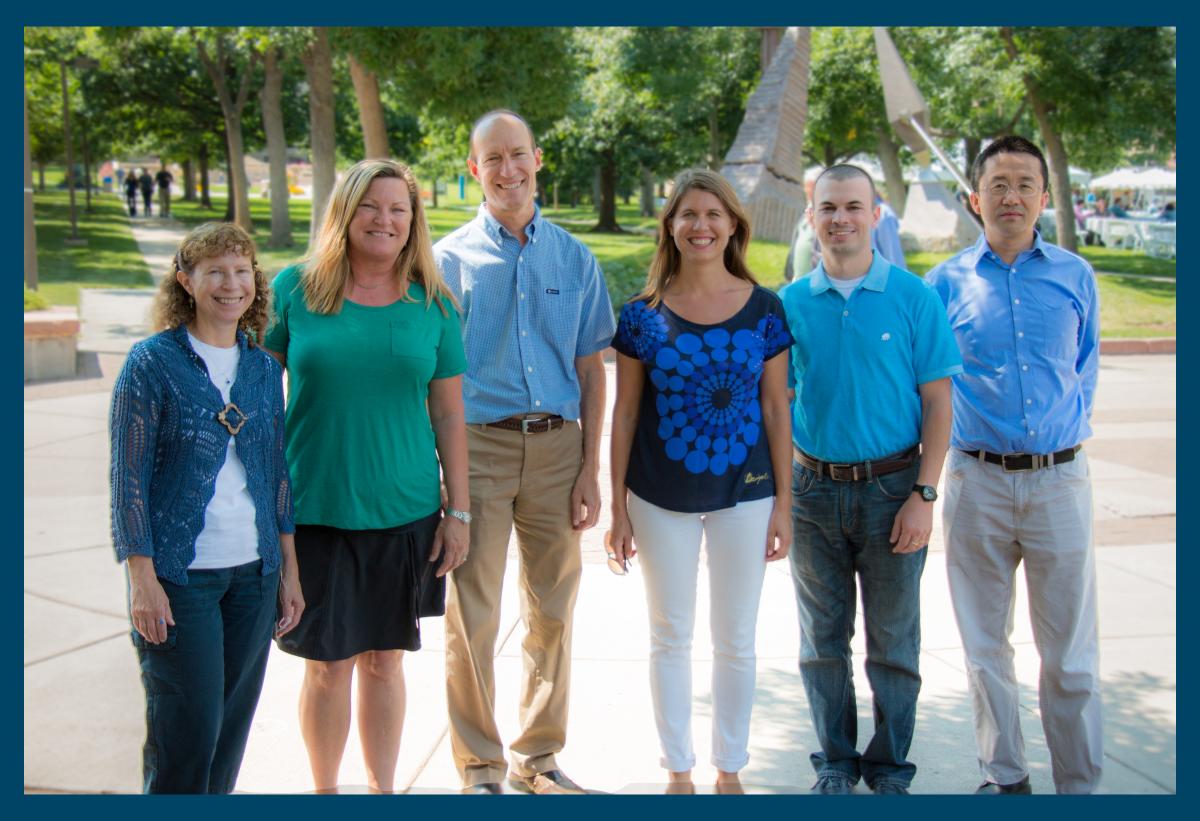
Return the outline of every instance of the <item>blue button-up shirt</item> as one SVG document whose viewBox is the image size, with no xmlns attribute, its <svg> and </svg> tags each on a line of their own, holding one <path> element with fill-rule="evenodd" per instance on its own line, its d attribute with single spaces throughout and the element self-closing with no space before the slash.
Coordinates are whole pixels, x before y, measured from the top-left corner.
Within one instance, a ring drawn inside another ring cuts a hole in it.
<svg viewBox="0 0 1200 821">
<path fill-rule="evenodd" d="M 833 286 L 822 264 L 780 293 L 793 340 L 792 367 L 796 391 L 793 407 L 793 441 L 799 449 L 824 461 L 843 463 L 872 460 L 907 449 L 920 441 L 922 413 L 919 385 L 962 372 L 961 359 L 942 306 L 935 294 L 915 275 L 891 264 L 876 252 L 871 267 L 861 284 L 846 301 Z"/>
<path fill-rule="evenodd" d="M 539 208 L 526 230 L 525 246 L 492 216 L 483 203 L 476 218 L 434 244 L 434 254 L 448 284 L 460 300 L 468 368 L 463 381 L 466 422 L 480 424 L 531 412 L 557 413 L 567 419 L 579 419 L 580 390 L 574 359 L 599 352 L 609 345 L 616 328 L 603 273 L 591 252 L 568 232 L 543 218 Z"/>
<path fill-rule="evenodd" d="M 925 278 L 942 299 L 964 359 L 965 371 L 954 379 L 952 445 L 957 448 L 997 452 L 1052 453 L 1078 444 L 1092 435 L 1089 423 L 1098 373 L 1100 308 L 1093 269 L 1084 259 L 1044 240 L 1037 234 L 1032 248 L 1021 252 L 1011 266 L 1002 262 L 982 235 L 976 243 L 933 269 Z"/>
</svg>

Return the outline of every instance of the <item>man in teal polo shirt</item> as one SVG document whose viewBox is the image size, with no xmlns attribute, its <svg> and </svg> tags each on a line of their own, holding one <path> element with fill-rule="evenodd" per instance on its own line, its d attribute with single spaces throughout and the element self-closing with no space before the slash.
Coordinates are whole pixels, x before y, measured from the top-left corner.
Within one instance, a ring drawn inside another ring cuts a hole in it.
<svg viewBox="0 0 1200 821">
<path fill-rule="evenodd" d="M 917 767 L 905 759 L 912 739 L 919 688 L 920 614 L 919 591 L 939 477 L 948 446 L 951 421 L 951 376 L 962 371 L 961 358 L 939 298 L 918 278 L 872 251 L 871 230 L 880 218 L 872 180 L 861 168 L 834 164 L 818 177 L 808 215 L 822 249 L 821 264 L 780 293 L 794 342 L 791 353 L 796 393 L 793 405 L 793 548 L 790 554 L 801 628 L 800 669 L 821 750 L 809 756 L 818 775 L 813 793 L 851 793 L 860 777 L 878 794 L 905 794 Z M 873 696 L 875 733 L 861 754 L 857 750 L 857 718 L 850 645 L 855 620 L 856 577 L 862 584 L 867 643 L 866 669 Z"/>
</svg>

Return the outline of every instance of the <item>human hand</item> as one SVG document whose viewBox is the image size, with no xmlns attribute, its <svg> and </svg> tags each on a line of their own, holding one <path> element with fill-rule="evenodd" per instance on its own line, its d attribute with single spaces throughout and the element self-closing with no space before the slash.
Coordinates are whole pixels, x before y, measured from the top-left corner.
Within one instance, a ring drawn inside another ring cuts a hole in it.
<svg viewBox="0 0 1200 821">
<path fill-rule="evenodd" d="M 469 551 L 470 533 L 469 525 L 452 516 L 444 516 L 437 528 L 429 560 L 431 562 L 437 561 L 440 555 L 442 561 L 435 574 L 439 578 L 465 563 Z"/>
<path fill-rule="evenodd" d="M 166 627 L 175 625 L 168 598 L 161 584 L 155 574 L 151 557 L 130 555 L 127 561 L 130 581 L 130 614 L 134 629 L 150 644 L 160 644 L 166 641 L 168 632 Z"/>
<path fill-rule="evenodd" d="M 298 624 L 306 605 L 302 593 L 297 571 L 294 567 L 285 570 L 281 576 L 279 591 L 279 609 L 281 616 L 276 626 L 276 636 L 281 637 L 295 628 Z"/>
<path fill-rule="evenodd" d="M 604 542 L 609 559 L 625 566 L 628 560 L 634 557 L 637 553 L 633 538 L 633 530 L 627 512 L 613 512 L 611 527 L 604 535 Z"/>
<path fill-rule="evenodd" d="M 927 546 L 932 527 L 933 503 L 925 501 L 913 493 L 896 514 L 889 540 L 894 546 L 892 553 L 910 553 L 915 552 Z"/>
<path fill-rule="evenodd" d="M 772 512 L 768 528 L 766 546 L 766 561 L 770 562 L 782 559 L 788 555 L 792 542 L 792 528 L 791 511 L 786 507 L 776 504 Z"/>
<path fill-rule="evenodd" d="M 570 500 L 570 506 L 573 529 L 580 531 L 588 529 L 597 524 L 601 506 L 599 485 L 597 475 L 585 468 L 580 473 L 572 489 Z"/>
</svg>

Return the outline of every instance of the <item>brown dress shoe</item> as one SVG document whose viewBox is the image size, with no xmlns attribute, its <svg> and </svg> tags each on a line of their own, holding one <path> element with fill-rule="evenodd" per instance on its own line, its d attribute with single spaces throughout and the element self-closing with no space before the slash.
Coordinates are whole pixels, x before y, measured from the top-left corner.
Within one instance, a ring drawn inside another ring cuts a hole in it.
<svg viewBox="0 0 1200 821">
<path fill-rule="evenodd" d="M 561 771 L 556 769 L 543 772 L 531 777 L 527 777 L 511 774 L 507 777 L 509 784 L 520 791 L 531 794 L 586 794 L 586 791 L 574 782 Z"/>
</svg>

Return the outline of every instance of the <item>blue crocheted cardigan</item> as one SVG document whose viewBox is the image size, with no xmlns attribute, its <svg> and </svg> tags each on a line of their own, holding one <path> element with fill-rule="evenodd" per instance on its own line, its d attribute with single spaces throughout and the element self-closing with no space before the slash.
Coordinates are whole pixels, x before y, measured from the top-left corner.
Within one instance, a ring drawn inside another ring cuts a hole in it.
<svg viewBox="0 0 1200 821">
<path fill-rule="evenodd" d="M 195 541 L 204 527 L 206 509 L 214 493 L 217 475 L 225 461 L 230 434 L 216 416 L 226 406 L 204 363 L 189 342 L 185 325 L 160 333 L 134 345 L 115 384 L 110 415 L 112 536 L 118 562 L 133 554 L 152 557 L 156 575 L 176 584 L 187 585 L 187 568 L 195 558 Z M 249 491 L 254 503 L 263 576 L 280 566 L 279 533 L 294 533 L 291 489 L 284 451 L 284 410 L 281 366 L 259 347 L 250 347 L 244 333 L 237 334 L 240 357 L 230 397 L 247 418 L 236 438 L 236 451 L 245 468 Z"/>
</svg>

